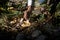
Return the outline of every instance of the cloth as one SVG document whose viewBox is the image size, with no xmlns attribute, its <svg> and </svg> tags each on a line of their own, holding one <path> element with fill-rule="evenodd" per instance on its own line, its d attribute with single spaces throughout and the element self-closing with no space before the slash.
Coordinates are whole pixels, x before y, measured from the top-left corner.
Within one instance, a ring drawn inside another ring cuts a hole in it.
<svg viewBox="0 0 60 40">
<path fill-rule="evenodd" d="M 32 6 L 32 0 L 28 0 L 28 6 Z"/>
</svg>

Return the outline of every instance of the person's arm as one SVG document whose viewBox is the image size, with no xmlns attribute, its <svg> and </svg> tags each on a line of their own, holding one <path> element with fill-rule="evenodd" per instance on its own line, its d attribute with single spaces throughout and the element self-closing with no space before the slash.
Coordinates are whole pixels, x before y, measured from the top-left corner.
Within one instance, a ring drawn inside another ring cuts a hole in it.
<svg viewBox="0 0 60 40">
<path fill-rule="evenodd" d="M 29 12 L 31 9 L 32 4 L 32 0 L 28 0 L 28 2 L 27 7 L 28 5 L 26 12 Z"/>
</svg>

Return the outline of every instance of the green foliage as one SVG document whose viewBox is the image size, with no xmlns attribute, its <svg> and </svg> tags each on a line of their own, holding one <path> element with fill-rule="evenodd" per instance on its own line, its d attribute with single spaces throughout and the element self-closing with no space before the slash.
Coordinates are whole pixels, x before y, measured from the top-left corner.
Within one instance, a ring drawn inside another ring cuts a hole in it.
<svg viewBox="0 0 60 40">
<path fill-rule="evenodd" d="M 6 1 L 4 2 L 4 0 L 3 1 L 1 0 L 0 1 L 0 2 L 1 4 L 2 2 L 2 6 L 0 3 L 0 6 L 1 14 L 3 15 L 0 15 L 1 16 L 0 19 L 0 25 L 2 29 L 8 28 L 7 29 L 7 31 L 10 27 L 10 30 L 13 30 L 14 27 L 14 31 L 16 29 L 17 30 L 15 27 L 16 24 L 12 24 L 14 25 L 10 24 L 10 21 L 13 21 L 11 19 L 14 17 L 19 18 L 19 20 L 21 16 L 22 18 L 23 14 L 23 11 L 20 10 L 25 9 L 23 8 L 27 6 L 25 4 L 27 3 L 19 3 L 19 4 L 14 6 L 13 8 L 15 8 L 19 9 L 19 11 L 17 10 L 8 10 L 8 9 L 10 6 L 6 4 L 10 2 Z M 39 14 L 37 13 L 39 11 L 37 10 L 36 9 L 35 14 L 33 12 L 31 16 L 30 15 L 30 19 L 32 22 L 36 22 L 36 21 L 40 23 L 44 22 L 45 20 L 44 14 Z M 57 11 L 55 12 L 55 16 L 57 19 L 60 19 L 60 18 L 58 18 L 56 17 L 60 16 L 60 12 L 58 12 L 59 9 L 60 11 L 60 2 L 57 6 Z M 51 8 L 50 7 L 52 6 L 47 6 L 46 4 L 42 5 L 46 7 L 49 12 Z M 59 26 L 60 24 L 60 23 L 58 24 Z M 17 20 L 18 20 L 18 19 L 17 18 Z M 35 23 L 34 24 L 35 26 Z M 37 22 L 37 24 L 38 24 L 38 23 Z M 39 23 L 39 25 L 40 25 L 40 24 Z M 20 26 L 19 27 L 20 29 Z M 36 11 L 37 11 L 37 12 L 36 12 Z"/>
<path fill-rule="evenodd" d="M 60 11 L 60 1 L 59 4 L 58 4 L 56 9 L 58 10 L 56 11 Z"/>
</svg>

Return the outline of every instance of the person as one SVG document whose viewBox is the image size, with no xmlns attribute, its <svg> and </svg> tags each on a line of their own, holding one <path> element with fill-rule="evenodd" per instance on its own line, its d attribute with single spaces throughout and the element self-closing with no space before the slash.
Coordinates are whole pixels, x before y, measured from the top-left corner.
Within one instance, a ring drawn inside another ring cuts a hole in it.
<svg viewBox="0 0 60 40">
<path fill-rule="evenodd" d="M 22 19 L 21 17 L 20 24 L 21 24 L 24 22 L 30 25 L 29 18 L 29 13 L 31 12 L 32 4 L 32 0 L 28 0 L 27 3 L 27 10 L 24 11 L 24 14 Z M 23 20 L 24 20 L 24 21 L 23 22 Z M 25 24 L 23 24 L 23 25 L 24 25 Z"/>
</svg>

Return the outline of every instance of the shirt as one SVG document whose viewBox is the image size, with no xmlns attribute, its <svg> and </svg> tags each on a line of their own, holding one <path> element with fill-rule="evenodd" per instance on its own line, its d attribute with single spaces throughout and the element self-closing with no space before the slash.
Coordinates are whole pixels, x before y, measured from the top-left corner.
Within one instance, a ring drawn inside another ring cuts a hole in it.
<svg viewBox="0 0 60 40">
<path fill-rule="evenodd" d="M 28 0 L 28 6 L 32 6 L 32 0 Z"/>
</svg>

